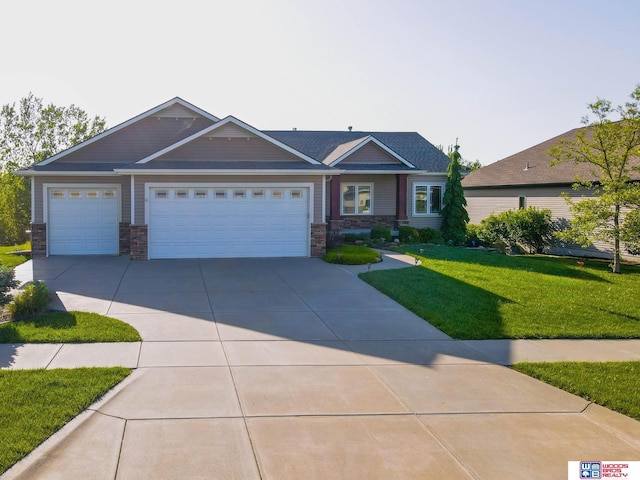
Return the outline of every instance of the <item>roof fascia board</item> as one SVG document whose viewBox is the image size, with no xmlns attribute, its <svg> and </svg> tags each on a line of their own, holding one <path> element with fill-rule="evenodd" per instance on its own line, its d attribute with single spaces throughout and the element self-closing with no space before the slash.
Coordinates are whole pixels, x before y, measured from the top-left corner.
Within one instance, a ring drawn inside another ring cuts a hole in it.
<svg viewBox="0 0 640 480">
<path fill-rule="evenodd" d="M 72 153 L 103 138 L 119 131 L 140 120 L 153 115 L 166 108 L 177 103 L 187 108 L 195 111 L 199 114 L 215 122 L 219 122 L 219 118 L 191 104 L 178 97 L 176 97 L 168 101 L 136 116 L 105 131 L 87 140 L 54 155 L 43 161 L 38 163 L 38 165 L 46 165 L 55 161 L 62 157 Z"/>
<path fill-rule="evenodd" d="M 41 176 L 118 176 L 119 174 L 114 171 L 46 171 L 22 170 L 14 172 L 18 176 L 30 177 Z"/>
<path fill-rule="evenodd" d="M 343 171 L 347 174 L 352 175 L 374 174 L 378 175 L 389 174 L 400 174 L 417 175 L 415 174 L 426 175 L 433 173 L 419 170 L 365 170 L 366 169 L 351 170 L 345 167 Z"/>
<path fill-rule="evenodd" d="M 215 130 L 227 124 L 232 123 L 239 127 L 244 129 L 256 136 L 304 160 L 309 163 L 321 165 L 321 163 L 310 157 L 267 135 L 253 127 L 232 116 L 229 116 L 212 125 L 202 130 L 151 155 L 136 162 L 136 164 L 144 164 L 190 142 Z"/>
<path fill-rule="evenodd" d="M 363 139 L 360 143 L 354 146 L 353 148 L 346 152 L 337 159 L 330 163 L 330 166 L 335 166 L 346 158 L 351 155 L 370 142 L 374 143 L 381 148 L 387 153 L 398 160 L 402 163 L 412 168 L 416 167 L 401 156 L 381 142 L 373 136 L 369 135 Z"/>
<path fill-rule="evenodd" d="M 126 175 L 137 175 L 141 174 L 156 175 L 183 175 L 204 174 L 227 175 L 330 175 L 343 173 L 343 170 L 334 170 L 328 171 L 324 169 L 320 170 L 306 170 L 259 169 L 192 169 L 188 170 L 182 169 L 142 169 L 115 169 L 115 174 Z"/>
</svg>

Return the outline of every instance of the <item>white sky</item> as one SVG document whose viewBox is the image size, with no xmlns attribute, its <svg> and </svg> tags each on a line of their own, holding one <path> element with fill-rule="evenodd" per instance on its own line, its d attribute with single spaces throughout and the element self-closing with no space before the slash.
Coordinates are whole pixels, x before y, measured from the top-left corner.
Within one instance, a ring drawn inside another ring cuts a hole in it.
<svg viewBox="0 0 640 480">
<path fill-rule="evenodd" d="M 1 1 L 0 6 L 3 46 L 0 58 L 0 105 L 16 102 L 30 92 L 57 106 L 75 104 L 93 115 L 105 116 L 111 127 L 178 95 L 217 116 L 233 115 L 259 129 L 342 130 L 351 124 L 355 130 L 417 131 L 434 144 L 451 145 L 458 136 L 464 158 L 488 164 L 578 126 L 588 104 L 600 96 L 621 104 L 640 81 L 640 0 L 333 0 L 121 1 L 95 2 L 64 0 Z"/>
</svg>

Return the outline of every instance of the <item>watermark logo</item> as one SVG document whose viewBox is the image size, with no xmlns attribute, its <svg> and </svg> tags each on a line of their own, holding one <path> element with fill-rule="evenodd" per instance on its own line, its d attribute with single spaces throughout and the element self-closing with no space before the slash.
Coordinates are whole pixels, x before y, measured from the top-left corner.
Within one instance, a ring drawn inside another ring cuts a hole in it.
<svg viewBox="0 0 640 480">
<path fill-rule="evenodd" d="M 568 480 L 587 479 L 604 479 L 617 478 L 633 480 L 640 480 L 640 461 L 568 461 Z"/>
</svg>

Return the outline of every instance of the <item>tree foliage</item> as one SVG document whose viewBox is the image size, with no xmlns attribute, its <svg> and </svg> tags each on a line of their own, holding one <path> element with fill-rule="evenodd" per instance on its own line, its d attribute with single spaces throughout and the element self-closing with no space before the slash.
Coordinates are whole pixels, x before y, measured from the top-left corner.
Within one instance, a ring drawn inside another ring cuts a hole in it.
<svg viewBox="0 0 640 480">
<path fill-rule="evenodd" d="M 461 157 L 460 153 L 458 152 L 459 146 L 456 144 L 453 150 L 448 154 L 451 160 L 448 166 L 448 173 L 443 202 L 441 232 L 445 241 L 457 245 L 462 245 L 466 239 L 466 226 L 469 221 L 469 217 L 465 207 L 467 204 L 461 182 L 462 178 L 460 161 Z"/>
<path fill-rule="evenodd" d="M 30 223 L 30 183 L 25 179 L 14 174 L 14 171 L 41 161 L 91 137 L 105 130 L 105 119 L 97 116 L 90 118 L 85 111 L 74 105 L 67 107 L 60 107 L 50 104 L 45 106 L 43 100 L 30 93 L 27 97 L 21 99 L 17 104 L 5 104 L 0 111 L 0 206 L 0 244 L 17 244 L 26 241 L 25 231 Z"/>
<path fill-rule="evenodd" d="M 15 175 L 12 171 L 0 172 L 0 245 L 13 245 L 23 243 L 27 238 L 26 231 L 30 224 L 30 192 L 28 180 L 22 177 Z"/>
<path fill-rule="evenodd" d="M 103 131 L 106 126 L 105 119 L 97 116 L 90 118 L 86 112 L 77 106 L 61 107 L 52 104 L 44 105 L 43 99 L 30 93 L 16 104 L 4 104 L 0 112 L 0 170 L 4 171 L 22 168 L 41 161 L 53 155 L 87 139 Z"/>
<path fill-rule="evenodd" d="M 573 216 L 570 229 L 560 232 L 559 237 L 567 241 L 575 241 L 586 247 L 594 241 L 603 241 L 613 245 L 613 256 L 612 271 L 620 274 L 621 239 L 634 237 L 633 229 L 637 229 L 637 222 L 623 222 L 625 212 L 640 208 L 640 186 L 637 181 L 640 175 L 640 85 L 630 94 L 630 101 L 614 108 L 609 100 L 600 99 L 589 105 L 593 120 L 587 115 L 581 120 L 585 128 L 578 131 L 575 141 L 564 140 L 549 151 L 555 163 L 567 161 L 591 166 L 590 172 L 594 180 L 577 178 L 574 189 L 586 189 L 593 192 L 595 197 L 576 201 L 565 195 Z M 610 119 L 610 115 L 617 115 L 621 118 L 617 122 Z"/>
</svg>

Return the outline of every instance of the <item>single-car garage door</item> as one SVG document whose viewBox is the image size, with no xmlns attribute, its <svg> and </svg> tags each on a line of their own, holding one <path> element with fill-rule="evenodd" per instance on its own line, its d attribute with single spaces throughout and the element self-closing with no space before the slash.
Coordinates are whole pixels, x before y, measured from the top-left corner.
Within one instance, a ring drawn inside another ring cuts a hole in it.
<svg viewBox="0 0 640 480">
<path fill-rule="evenodd" d="M 53 255 L 109 254 L 117 256 L 119 248 L 119 190 L 115 187 L 100 187 L 96 188 L 76 187 L 49 187 L 47 192 L 48 198 L 48 222 L 47 226 L 48 254 Z"/>
<path fill-rule="evenodd" d="M 309 187 L 263 187 L 259 186 L 237 187 L 208 186 L 198 187 L 153 187 L 148 189 L 148 236 L 149 258 L 212 258 L 309 256 Z"/>
</svg>

